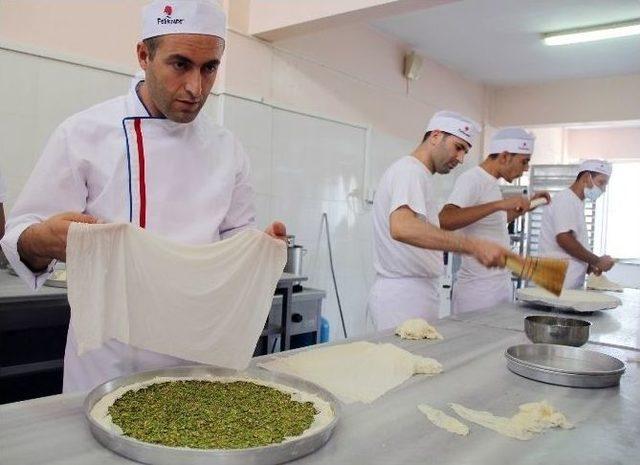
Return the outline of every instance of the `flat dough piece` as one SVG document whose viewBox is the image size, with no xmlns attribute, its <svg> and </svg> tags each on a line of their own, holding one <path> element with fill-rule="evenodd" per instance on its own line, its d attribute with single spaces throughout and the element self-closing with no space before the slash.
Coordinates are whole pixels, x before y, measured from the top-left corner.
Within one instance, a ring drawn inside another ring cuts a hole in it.
<svg viewBox="0 0 640 465">
<path fill-rule="evenodd" d="M 403 339 L 415 340 L 424 339 L 429 339 L 442 340 L 443 338 L 441 334 L 425 320 L 420 318 L 406 320 L 395 329 L 395 334 L 399 336 Z"/>
<path fill-rule="evenodd" d="M 434 425 L 447 431 L 463 436 L 469 435 L 469 430 L 468 426 L 454 418 L 444 413 L 443 411 L 433 408 L 426 404 L 419 404 L 418 408 Z"/>
<path fill-rule="evenodd" d="M 279 357 L 257 365 L 267 370 L 297 376 L 320 385 L 334 394 L 345 403 L 359 402 L 370 403 L 388 391 L 403 383 L 415 374 L 434 374 L 442 372 L 442 366 L 436 360 L 416 355 L 388 343 L 382 344 L 362 341 L 308 350 L 289 356 Z"/>
<path fill-rule="evenodd" d="M 573 425 L 569 423 L 564 415 L 556 410 L 549 404 L 545 400 L 541 402 L 529 403 L 520 405 L 518 413 L 511 418 L 501 417 L 496 416 L 489 412 L 473 410 L 465 407 L 459 404 L 451 403 L 449 405 L 459 416 L 468 421 L 475 423 L 509 437 L 520 440 L 531 440 L 535 435 L 553 427 L 559 427 L 565 429 L 573 428 Z"/>
<path fill-rule="evenodd" d="M 226 240 L 206 245 L 190 245 L 176 244 L 131 224 L 110 224 L 92 225 L 73 223 L 69 229 L 67 253 L 68 296 L 71 308 L 71 324 L 75 334 L 79 354 L 98 348 L 111 339 L 139 348 L 188 360 L 235 369 L 244 369 L 248 364 L 271 307 L 274 291 L 286 261 L 286 245 L 257 230 L 245 230 Z"/>
<path fill-rule="evenodd" d="M 581 312 L 589 312 L 615 308 L 621 304 L 621 300 L 616 297 L 605 294 L 599 292 L 573 289 L 563 289 L 561 295 L 557 297 L 544 289 L 537 287 L 518 289 L 518 300 L 522 301 L 535 303 L 560 308 L 565 308 Z"/>
<path fill-rule="evenodd" d="M 590 289 L 604 291 L 623 292 L 624 288 L 618 284 L 609 280 L 603 273 L 599 276 L 591 274 L 587 277 L 586 284 L 587 289 Z"/>
</svg>

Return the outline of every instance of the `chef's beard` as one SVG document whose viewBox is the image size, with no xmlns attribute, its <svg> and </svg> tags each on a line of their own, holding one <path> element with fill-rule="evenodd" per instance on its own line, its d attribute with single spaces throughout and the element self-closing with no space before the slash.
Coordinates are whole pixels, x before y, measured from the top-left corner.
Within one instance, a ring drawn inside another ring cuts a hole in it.
<svg viewBox="0 0 640 465">
<path fill-rule="evenodd" d="M 171 94 L 161 85 L 157 83 L 152 73 L 147 73 L 146 80 L 146 85 L 148 86 L 149 94 L 155 105 L 158 110 L 163 116 L 172 121 L 179 123 L 189 123 L 195 120 L 202 108 L 206 102 L 209 92 L 204 93 L 194 110 L 188 111 L 181 111 L 172 107 L 181 105 L 176 98 L 182 98 L 186 100 L 190 100 L 188 96 L 183 96 L 177 97 Z"/>
</svg>

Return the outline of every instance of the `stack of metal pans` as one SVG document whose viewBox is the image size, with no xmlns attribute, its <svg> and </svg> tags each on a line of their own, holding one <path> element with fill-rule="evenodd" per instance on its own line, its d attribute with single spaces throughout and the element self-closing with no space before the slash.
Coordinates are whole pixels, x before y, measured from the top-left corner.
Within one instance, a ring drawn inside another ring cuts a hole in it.
<svg viewBox="0 0 640 465">
<path fill-rule="evenodd" d="M 517 374 L 527 378 L 550 384 L 583 388 L 602 388 L 618 385 L 621 377 L 625 370 L 625 366 L 623 362 L 616 358 L 602 353 L 576 347 L 551 344 L 524 344 L 513 346 L 508 348 L 505 354 L 508 369 Z"/>
</svg>

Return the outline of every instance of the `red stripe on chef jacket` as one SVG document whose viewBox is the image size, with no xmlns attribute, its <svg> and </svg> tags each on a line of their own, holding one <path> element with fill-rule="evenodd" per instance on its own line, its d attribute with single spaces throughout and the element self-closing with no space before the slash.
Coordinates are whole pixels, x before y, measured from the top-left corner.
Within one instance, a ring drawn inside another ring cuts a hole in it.
<svg viewBox="0 0 640 465">
<path fill-rule="evenodd" d="M 141 126 L 141 119 L 137 118 L 134 121 L 134 127 L 136 135 L 139 169 L 139 189 L 140 203 L 139 224 L 141 228 L 145 228 L 146 220 L 146 193 L 145 170 L 145 163 L 143 137 Z"/>
</svg>

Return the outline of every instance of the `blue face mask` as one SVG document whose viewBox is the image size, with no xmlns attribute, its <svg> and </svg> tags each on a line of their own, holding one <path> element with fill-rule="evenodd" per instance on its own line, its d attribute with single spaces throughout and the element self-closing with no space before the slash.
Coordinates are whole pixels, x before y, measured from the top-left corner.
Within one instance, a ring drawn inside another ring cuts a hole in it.
<svg viewBox="0 0 640 465">
<path fill-rule="evenodd" d="M 603 190 L 599 187 L 593 182 L 593 178 L 591 178 L 592 183 L 592 187 L 585 187 L 584 189 L 584 193 L 585 197 L 593 202 L 594 202 L 603 194 Z"/>
</svg>

